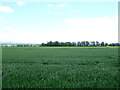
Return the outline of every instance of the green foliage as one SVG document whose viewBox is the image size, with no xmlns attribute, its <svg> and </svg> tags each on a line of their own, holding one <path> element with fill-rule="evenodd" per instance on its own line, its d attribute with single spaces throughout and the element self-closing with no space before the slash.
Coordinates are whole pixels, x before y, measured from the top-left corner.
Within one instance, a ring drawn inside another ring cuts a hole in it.
<svg viewBox="0 0 120 90">
<path fill-rule="evenodd" d="M 3 83 L 2 81 L 3 88 L 114 88 L 118 87 L 118 59 L 118 52 L 117 48 L 33 48 L 35 47 L 29 48 L 21 48 L 12 47 L 8 48 L 3 48 Z"/>
</svg>

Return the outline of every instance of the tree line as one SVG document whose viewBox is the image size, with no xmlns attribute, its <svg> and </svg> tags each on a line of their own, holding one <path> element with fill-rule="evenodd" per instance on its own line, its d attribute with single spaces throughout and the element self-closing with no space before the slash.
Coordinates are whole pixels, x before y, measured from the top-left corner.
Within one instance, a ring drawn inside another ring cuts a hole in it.
<svg viewBox="0 0 120 90">
<path fill-rule="evenodd" d="M 75 42 L 61 42 L 57 41 L 53 42 L 54 41 L 50 41 L 46 43 L 36 44 L 19 44 L 13 45 L 9 45 L 9 47 L 54 47 L 60 46 L 60 47 L 64 46 L 68 47 L 73 46 L 74 47 L 78 47 L 91 46 L 120 46 L 120 43 L 111 43 L 109 44 L 104 42 L 92 41 L 88 42 L 90 41 L 83 41 L 79 42 L 81 41 Z M 8 47 L 7 45 L 3 47 Z"/>
<path fill-rule="evenodd" d="M 42 43 L 41 46 L 120 46 L 120 43 L 113 43 L 107 44 L 109 43 L 101 42 L 101 43 L 97 41 L 89 41 L 91 42 L 87 41 L 83 41 L 79 42 L 81 41 L 75 42 L 60 42 L 56 41 L 54 42 L 50 41 L 46 43 Z"/>
</svg>

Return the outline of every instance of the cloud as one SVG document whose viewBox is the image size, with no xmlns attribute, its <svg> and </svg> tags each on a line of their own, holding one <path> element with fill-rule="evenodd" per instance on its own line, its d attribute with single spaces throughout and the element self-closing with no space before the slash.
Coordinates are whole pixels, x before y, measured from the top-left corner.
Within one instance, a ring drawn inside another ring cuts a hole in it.
<svg viewBox="0 0 120 90">
<path fill-rule="evenodd" d="M 60 12 L 55 12 L 52 14 L 56 15 L 60 15 Z"/>
<path fill-rule="evenodd" d="M 79 10 L 70 10 L 71 13 L 79 13 L 81 11 Z"/>
<path fill-rule="evenodd" d="M 52 14 L 52 11 L 48 11 L 48 14 Z"/>
<path fill-rule="evenodd" d="M 7 25 L 8 23 L 5 19 L 3 15 L 0 14 L 0 31 L 1 31 L 3 26 Z"/>
<path fill-rule="evenodd" d="M 118 42 L 118 22 L 117 24 L 118 20 L 117 22 L 118 19 L 115 17 L 101 17 L 99 18 L 88 18 L 84 19 L 76 18 L 69 18 L 64 20 L 65 26 L 66 24 L 66 29 L 65 31 L 66 33 L 69 32 L 69 36 L 73 36 L 74 39 L 73 40 L 76 38 L 76 39 L 80 38 L 78 39 L 82 41 L 84 40 L 93 41 L 105 41 L 110 43 L 114 42 Z"/>
<path fill-rule="evenodd" d="M 10 8 L 12 7 L 6 6 L 0 6 L 0 12 L 10 13 L 14 12 L 14 9 Z"/>
<path fill-rule="evenodd" d="M 4 31 L 5 32 L 0 32 L 0 38 L 2 38 L 2 40 L 0 40 L 0 41 L 5 42 L 11 41 L 15 42 L 26 43 L 41 43 L 46 41 L 49 40 L 47 36 L 46 38 L 46 35 L 51 36 L 47 33 L 33 32 L 20 31 L 16 30 L 11 30 L 10 32 L 10 30 L 6 32 Z M 35 36 L 33 37 L 31 39 L 31 36 Z M 44 40 L 43 38 L 44 36 Z"/>
<path fill-rule="evenodd" d="M 48 4 L 48 7 L 52 7 L 53 5 L 52 4 Z"/>
<path fill-rule="evenodd" d="M 2 27 L 2 30 L 6 32 L 11 31 L 15 31 L 15 29 L 10 26 L 6 25 Z"/>
<path fill-rule="evenodd" d="M 58 12 L 48 11 L 48 14 L 57 15 L 61 14 Z"/>
<path fill-rule="evenodd" d="M 19 27 L 17 30 L 12 27 L 8 25 L 10 24 L 3 24 L 3 20 L 0 19 L 0 23 L 2 23 L 2 26 L 0 26 L 0 37 L 2 41 L 9 41 L 31 43 L 40 43 L 50 41 L 57 41 L 64 42 L 69 41 L 71 42 L 76 41 L 74 42 L 81 41 L 104 41 L 110 43 L 114 42 L 118 42 L 118 21 L 117 17 L 101 17 L 97 18 L 87 18 L 83 19 L 79 18 L 66 18 L 64 21 L 65 27 L 62 27 L 62 29 L 61 29 L 61 25 L 53 31 L 50 27 L 50 31 L 44 32 L 39 32 L 41 31 L 35 32 L 36 31 L 31 32 L 23 31 L 19 30 Z M 48 11 L 48 13 L 54 15 L 55 13 L 56 12 L 50 11 Z M 4 17 L 1 15 L 0 15 L 0 16 Z M 32 36 L 34 37 L 31 37 Z"/>
<path fill-rule="evenodd" d="M 88 18 L 84 19 L 76 18 L 71 18 L 65 19 L 64 23 L 69 24 L 75 25 L 79 25 L 83 27 L 87 26 L 85 25 L 92 27 L 104 27 L 102 26 L 107 27 L 109 25 L 110 26 L 115 25 L 118 23 L 114 21 L 116 21 L 116 18 L 105 17 L 101 17 L 99 18 Z"/>
<path fill-rule="evenodd" d="M 60 4 L 57 6 L 61 8 L 65 7 L 65 4 Z"/>
<path fill-rule="evenodd" d="M 2 19 L 2 15 L 0 15 L 0 30 L 1 32 L 1 28 L 3 24 Z"/>
<path fill-rule="evenodd" d="M 16 2 L 18 6 L 22 6 L 26 4 L 25 3 L 21 1 L 17 1 L 19 2 Z"/>
<path fill-rule="evenodd" d="M 0 19 L 4 18 L 2 17 L 4 16 L 0 14 Z"/>
</svg>

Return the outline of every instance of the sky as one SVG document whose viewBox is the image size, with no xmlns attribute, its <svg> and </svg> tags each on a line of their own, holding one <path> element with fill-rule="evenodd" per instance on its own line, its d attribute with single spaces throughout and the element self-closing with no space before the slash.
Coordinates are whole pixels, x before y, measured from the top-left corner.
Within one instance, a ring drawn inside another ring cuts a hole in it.
<svg viewBox="0 0 120 90">
<path fill-rule="evenodd" d="M 18 1 L 14 2 L 0 2 L 0 42 L 9 42 L 30 43 L 40 43 L 44 42 L 45 43 L 49 41 L 55 41 L 64 42 L 71 41 L 69 42 L 88 41 L 97 41 L 101 42 L 103 41 L 109 43 L 117 43 L 118 41 L 118 2 L 29 2 Z"/>
</svg>

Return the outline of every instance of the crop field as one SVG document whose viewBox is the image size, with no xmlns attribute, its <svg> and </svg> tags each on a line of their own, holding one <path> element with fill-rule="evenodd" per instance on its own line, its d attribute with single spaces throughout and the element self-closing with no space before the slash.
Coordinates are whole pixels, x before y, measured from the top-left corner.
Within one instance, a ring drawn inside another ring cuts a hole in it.
<svg viewBox="0 0 120 90">
<path fill-rule="evenodd" d="M 118 69 L 119 68 L 118 63 L 118 48 L 67 48 L 64 47 L 60 48 L 50 48 L 30 47 L 26 47 L 22 48 L 16 47 L 4 47 L 2 50 L 2 87 L 5 88 L 115 88 L 119 87 Z"/>
</svg>

